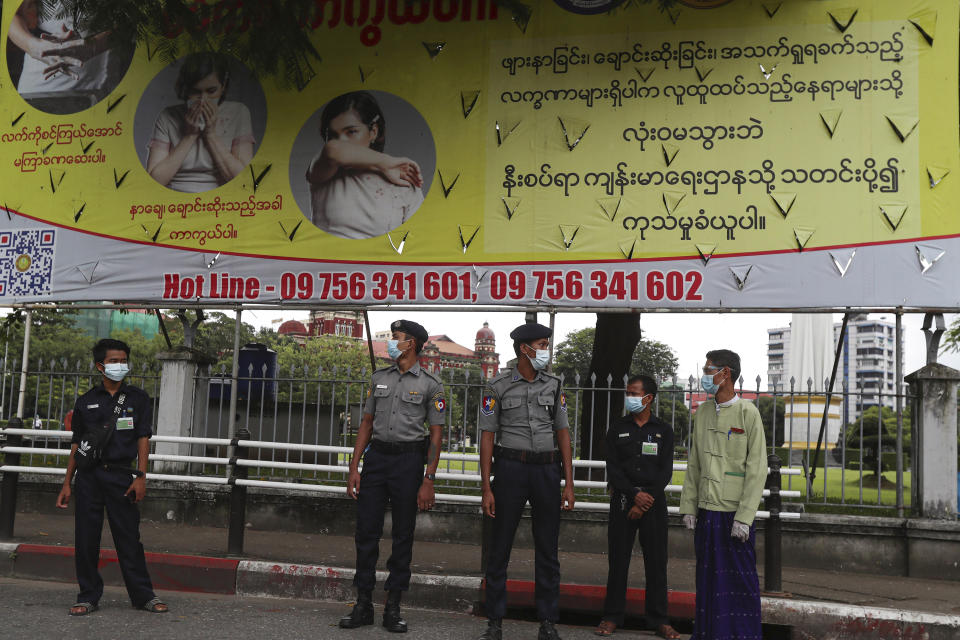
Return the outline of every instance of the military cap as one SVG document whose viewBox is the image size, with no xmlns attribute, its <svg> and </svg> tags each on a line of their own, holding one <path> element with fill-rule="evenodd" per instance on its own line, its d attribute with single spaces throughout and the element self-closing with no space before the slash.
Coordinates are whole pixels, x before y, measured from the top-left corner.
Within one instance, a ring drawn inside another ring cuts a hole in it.
<svg viewBox="0 0 960 640">
<path fill-rule="evenodd" d="M 421 325 L 415 322 L 401 319 L 391 323 L 391 331 L 399 331 L 405 333 L 422 342 L 426 343 L 428 339 L 428 334 L 425 328 Z"/>
<path fill-rule="evenodd" d="M 516 342 L 527 343 L 543 338 L 550 338 L 553 332 L 550 328 L 538 323 L 526 323 L 514 329 L 510 334 L 510 338 Z"/>
</svg>

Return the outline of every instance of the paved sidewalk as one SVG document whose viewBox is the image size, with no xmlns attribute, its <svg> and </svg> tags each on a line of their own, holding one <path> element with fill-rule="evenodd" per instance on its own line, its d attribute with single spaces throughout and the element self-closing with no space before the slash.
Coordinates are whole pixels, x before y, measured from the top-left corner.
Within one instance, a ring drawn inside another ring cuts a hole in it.
<svg viewBox="0 0 960 640">
<path fill-rule="evenodd" d="M 158 587 L 193 591 L 343 600 L 352 599 L 353 540 L 349 537 L 247 529 L 244 558 L 228 558 L 226 553 L 227 529 L 143 521 L 141 531 Z M 764 621 L 784 625 L 801 623 L 809 628 L 829 628 L 832 635 L 816 633 L 810 638 L 944 638 L 960 636 L 960 583 L 897 577 L 797 569 L 784 568 L 783 586 L 790 598 L 764 598 Z M 475 546 L 417 541 L 412 569 L 416 583 L 409 594 L 414 606 L 471 612 L 480 595 L 480 549 Z M 20 513 L 17 517 L 14 543 L 2 546 L 9 552 L 18 549 L 16 561 L 0 560 L 2 574 L 35 579 L 73 580 L 73 520 L 72 515 Z M 561 553 L 562 608 L 584 616 L 596 615 L 602 602 L 607 560 L 601 549 L 599 553 Z M 693 615 L 694 566 L 691 560 L 670 561 L 671 614 L 682 620 Z M 532 601 L 533 551 L 516 547 L 510 563 L 510 603 L 521 613 Z M 643 585 L 643 558 L 633 557 L 630 585 Z M 642 590 L 631 590 L 631 611 L 642 612 Z M 107 583 L 119 576 L 109 554 L 105 554 Z M 389 553 L 389 538 L 381 544 L 381 567 Z M 112 540 L 105 526 L 103 548 L 112 550 Z"/>
</svg>

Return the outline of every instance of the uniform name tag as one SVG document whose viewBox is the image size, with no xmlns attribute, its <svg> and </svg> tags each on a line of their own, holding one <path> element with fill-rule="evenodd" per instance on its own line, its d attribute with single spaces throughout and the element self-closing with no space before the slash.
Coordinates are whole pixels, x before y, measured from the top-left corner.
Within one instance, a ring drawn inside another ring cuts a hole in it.
<svg viewBox="0 0 960 640">
<path fill-rule="evenodd" d="M 658 447 L 659 443 L 653 442 L 643 442 L 642 445 L 642 455 L 657 455 L 658 451 Z"/>
<path fill-rule="evenodd" d="M 384 389 L 388 388 L 388 385 L 382 384 L 377 384 L 376 387 L 378 389 Z"/>
<path fill-rule="evenodd" d="M 628 437 L 632 434 L 628 433 L 622 433 L 617 436 L 620 438 Z"/>
<path fill-rule="evenodd" d="M 132 430 L 134 427 L 133 417 L 122 417 L 117 419 L 116 426 L 116 430 Z"/>
<path fill-rule="evenodd" d="M 90 409 L 94 409 L 99 407 L 99 404 L 97 403 L 95 404 L 91 404 L 87 405 L 87 408 Z"/>
</svg>

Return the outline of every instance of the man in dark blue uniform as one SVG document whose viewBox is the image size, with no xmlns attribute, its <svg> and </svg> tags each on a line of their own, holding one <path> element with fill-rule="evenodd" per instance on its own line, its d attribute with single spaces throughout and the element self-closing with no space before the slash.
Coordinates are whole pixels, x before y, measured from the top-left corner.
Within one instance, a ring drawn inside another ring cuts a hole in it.
<svg viewBox="0 0 960 640">
<path fill-rule="evenodd" d="M 673 475 L 673 432 L 671 427 L 652 414 L 651 408 L 658 390 L 656 382 L 647 375 L 634 375 L 627 380 L 625 402 L 626 415 L 612 422 L 606 435 L 605 450 L 607 476 L 611 491 L 608 527 L 608 579 L 602 620 L 596 631 L 596 635 L 611 636 L 624 620 L 627 580 L 634 540 L 638 536 L 643 554 L 646 579 L 645 617 L 648 626 L 656 630 L 657 635 L 664 638 L 680 638 L 669 623 L 667 608 L 667 508 L 665 489 Z"/>
<path fill-rule="evenodd" d="M 372 591 L 375 585 L 375 573 L 386 508 L 390 503 L 392 515 L 392 553 L 386 564 L 389 574 L 385 584 L 388 595 L 382 623 L 389 632 L 407 632 L 407 624 L 400 615 L 401 592 L 408 590 L 411 576 L 410 568 L 417 509 L 425 511 L 433 507 L 435 474 L 439 461 L 445 405 L 442 382 L 419 366 L 418 355 L 429 338 L 426 330 L 417 323 L 399 319 L 391 324 L 393 339 L 387 342 L 388 352 L 396 364 L 374 372 L 351 460 L 347 492 L 358 504 L 355 540 L 357 553 L 355 583 L 358 593 L 357 601 L 350 614 L 340 620 L 339 627 L 350 629 L 373 623 Z M 429 424 L 429 440 L 424 437 L 424 421 Z M 364 462 L 362 475 L 358 468 L 361 456 Z"/>
<path fill-rule="evenodd" d="M 517 358 L 516 367 L 489 380 L 480 408 L 480 459 L 483 513 L 492 520 L 492 538 L 485 576 L 486 610 L 489 623 L 480 640 L 502 640 L 502 619 L 506 611 L 506 590 L 507 568 L 516 530 L 527 502 L 531 503 L 535 556 L 535 595 L 537 614 L 540 621 L 539 640 L 560 640 L 554 625 L 559 617 L 559 571 L 558 548 L 560 511 L 574 509 L 574 499 L 571 444 L 568 427 L 566 403 L 559 378 L 544 371 L 549 359 L 550 328 L 530 322 L 510 332 Z M 566 483 L 560 496 L 561 469 Z M 491 485 L 490 476 L 495 463 L 495 479 Z"/>
<path fill-rule="evenodd" d="M 73 411 L 71 452 L 63 486 L 57 498 L 56 507 L 67 508 L 72 494 L 70 483 L 76 471 L 75 545 L 76 570 L 80 590 L 76 603 L 70 610 L 70 615 L 79 616 L 96 611 L 103 592 L 103 582 L 98 570 L 104 509 L 107 514 L 123 579 L 133 607 L 157 613 L 168 612 L 168 607 L 154 593 L 147 569 L 139 531 L 140 514 L 137 505 L 145 496 L 150 437 L 152 433 L 152 404 L 147 392 L 122 382 L 128 372 L 129 346 L 118 340 L 102 339 L 92 348 L 95 365 L 102 377 L 102 382 L 78 398 Z M 108 424 L 115 426 L 97 467 L 77 472 L 76 452 L 90 432 Z"/>
</svg>

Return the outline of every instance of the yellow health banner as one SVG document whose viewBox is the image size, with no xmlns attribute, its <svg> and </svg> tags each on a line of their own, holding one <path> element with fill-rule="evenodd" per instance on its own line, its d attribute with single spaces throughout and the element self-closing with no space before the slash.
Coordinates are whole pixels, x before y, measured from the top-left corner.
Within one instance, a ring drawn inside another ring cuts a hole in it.
<svg viewBox="0 0 960 640">
<path fill-rule="evenodd" d="M 242 61 L 216 51 L 187 54 L 170 63 L 148 42 L 125 50 L 101 33 L 85 33 L 81 16 L 39 10 L 34 0 L 3 3 L 6 77 L 0 85 L 0 208 L 0 303 L 55 299 L 288 301 L 307 304 L 504 303 L 594 307 L 797 308 L 856 306 L 951 307 L 960 303 L 948 266 L 958 253 L 958 17 L 956 1 L 683 1 L 662 12 L 652 3 L 587 0 L 545 0 L 509 9 L 490 0 L 316 0 L 301 21 L 322 59 L 302 88 L 283 88 L 273 77 L 255 77 Z M 234 0 L 217 4 L 226 20 Z"/>
</svg>

